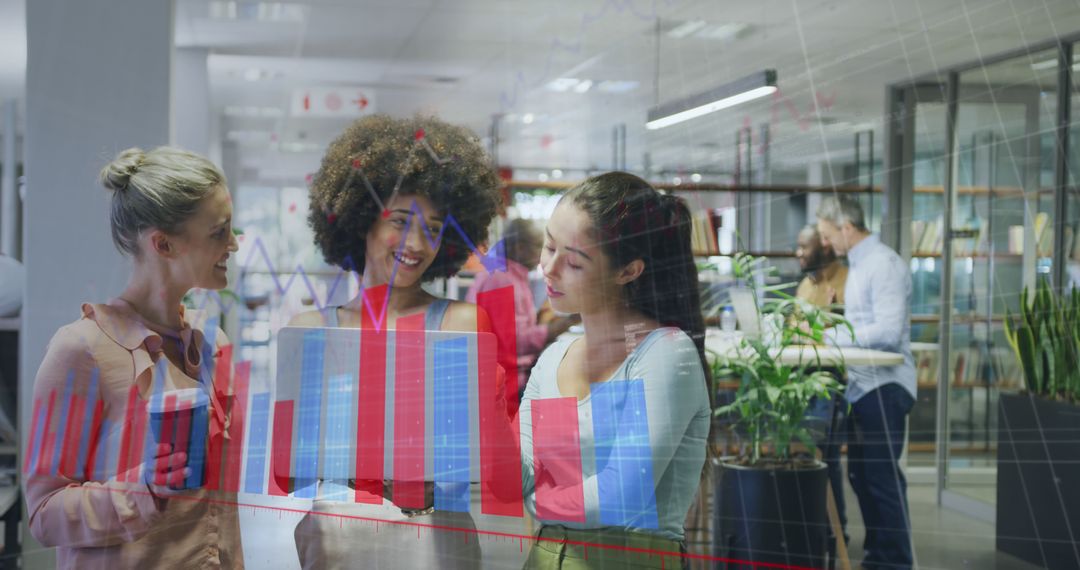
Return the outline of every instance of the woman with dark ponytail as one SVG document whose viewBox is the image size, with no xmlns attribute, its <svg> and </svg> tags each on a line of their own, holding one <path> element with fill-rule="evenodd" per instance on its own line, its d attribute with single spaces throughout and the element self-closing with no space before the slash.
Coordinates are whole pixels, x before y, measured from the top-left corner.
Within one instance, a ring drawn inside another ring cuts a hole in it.
<svg viewBox="0 0 1080 570">
<path fill-rule="evenodd" d="M 552 306 L 559 312 L 581 314 L 585 337 L 558 340 L 541 355 L 530 377 L 520 411 L 526 504 L 542 525 L 526 563 L 526 568 L 670 567 L 685 550 L 684 521 L 697 492 L 706 455 L 711 412 L 697 276 L 690 244 L 691 217 L 683 200 L 659 193 L 643 180 L 627 173 L 612 172 L 586 180 L 562 197 L 547 226 L 541 264 Z M 576 398 L 577 426 L 551 424 L 553 398 Z M 579 434 L 581 450 L 579 458 L 551 451 L 554 432 Z"/>
</svg>

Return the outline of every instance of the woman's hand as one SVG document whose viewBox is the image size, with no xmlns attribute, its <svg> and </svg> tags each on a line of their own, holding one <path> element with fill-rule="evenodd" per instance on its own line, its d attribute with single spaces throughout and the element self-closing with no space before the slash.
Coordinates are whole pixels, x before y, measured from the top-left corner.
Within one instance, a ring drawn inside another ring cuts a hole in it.
<svg viewBox="0 0 1080 570">
<path fill-rule="evenodd" d="M 188 463 L 187 453 L 180 451 L 173 452 L 171 444 L 159 443 L 156 448 L 154 457 L 135 469 L 142 469 L 143 479 L 154 496 L 160 499 L 166 499 L 181 492 L 185 480 L 191 473 Z"/>
</svg>

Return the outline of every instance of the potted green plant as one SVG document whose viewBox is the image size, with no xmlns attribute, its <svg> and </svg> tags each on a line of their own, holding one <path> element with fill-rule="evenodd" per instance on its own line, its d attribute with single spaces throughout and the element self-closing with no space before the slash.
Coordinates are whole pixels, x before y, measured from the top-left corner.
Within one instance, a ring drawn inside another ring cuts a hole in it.
<svg viewBox="0 0 1080 570">
<path fill-rule="evenodd" d="M 1004 328 L 1006 338 L 1014 352 L 1024 379 L 1026 392 L 999 394 L 997 461 L 996 548 L 1045 568 L 1080 568 L 1080 491 L 1075 484 L 1080 477 L 1080 395 L 1080 289 L 1055 294 L 1047 280 L 1039 278 L 1033 296 L 1026 288 L 1021 292 L 1018 316 L 1007 310 Z"/>
<path fill-rule="evenodd" d="M 714 460 L 714 552 L 721 559 L 815 567 L 824 566 L 827 540 L 826 466 L 812 455 L 816 447 L 804 420 L 814 398 L 832 399 L 843 387 L 834 375 L 843 369 L 843 362 L 823 362 L 816 347 L 823 344 L 829 327 L 845 327 L 851 332 L 851 324 L 835 313 L 823 310 L 783 292 L 790 284 L 759 286 L 773 271 L 762 258 L 737 253 L 732 263 L 735 279 L 745 284 L 760 308 L 759 317 L 763 338 L 741 337 L 728 349 L 714 355 L 713 379 L 738 379 L 739 386 L 731 402 L 717 407 L 715 414 L 731 423 L 739 438 L 738 453 Z M 812 345 L 811 356 L 792 363 L 781 357 L 784 350 L 797 344 Z M 794 453 L 798 443 L 809 453 Z"/>
</svg>

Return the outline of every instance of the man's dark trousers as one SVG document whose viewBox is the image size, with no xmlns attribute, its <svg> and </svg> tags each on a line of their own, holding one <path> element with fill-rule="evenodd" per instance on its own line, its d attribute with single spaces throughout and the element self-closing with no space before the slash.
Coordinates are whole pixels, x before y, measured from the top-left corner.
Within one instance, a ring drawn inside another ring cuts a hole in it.
<svg viewBox="0 0 1080 570">
<path fill-rule="evenodd" d="M 900 384 L 888 383 L 866 394 L 853 404 L 847 421 L 848 441 L 848 476 L 858 500 L 866 530 L 863 566 L 869 570 L 884 569 L 894 570 L 911 568 L 913 559 L 911 548 L 910 529 L 905 478 L 899 466 L 906 429 L 906 418 L 914 402 L 912 397 Z"/>
</svg>

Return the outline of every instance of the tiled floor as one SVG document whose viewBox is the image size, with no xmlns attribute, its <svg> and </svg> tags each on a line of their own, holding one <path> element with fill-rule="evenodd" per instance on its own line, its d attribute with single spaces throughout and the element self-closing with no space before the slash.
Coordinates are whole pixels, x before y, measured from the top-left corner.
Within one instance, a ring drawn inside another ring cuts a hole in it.
<svg viewBox="0 0 1080 570">
<path fill-rule="evenodd" d="M 994 551 L 994 525 L 936 506 L 933 486 L 915 483 L 909 490 L 917 567 L 926 570 L 948 569 L 997 570 L 1024 570 L 1037 568 L 1011 557 Z M 274 509 L 244 508 L 241 516 L 246 561 L 249 568 L 293 569 L 299 567 L 292 532 L 301 514 Z M 501 517 L 479 517 L 476 523 L 479 530 L 500 532 L 506 535 L 484 534 L 480 537 L 484 568 L 520 568 L 530 543 L 512 537 L 529 533 L 526 520 Z M 847 494 L 851 560 L 856 569 L 861 558 L 863 529 L 856 499 L 849 490 Z M 267 497 L 242 497 L 243 502 L 267 506 L 281 506 L 303 510 L 310 502 L 273 500 Z M 426 533 L 443 531 L 425 529 L 417 538 L 418 548 L 424 548 Z M 416 532 L 411 528 L 383 531 L 388 532 Z M 362 561 L 357 561 L 357 567 L 364 567 Z"/>
</svg>

